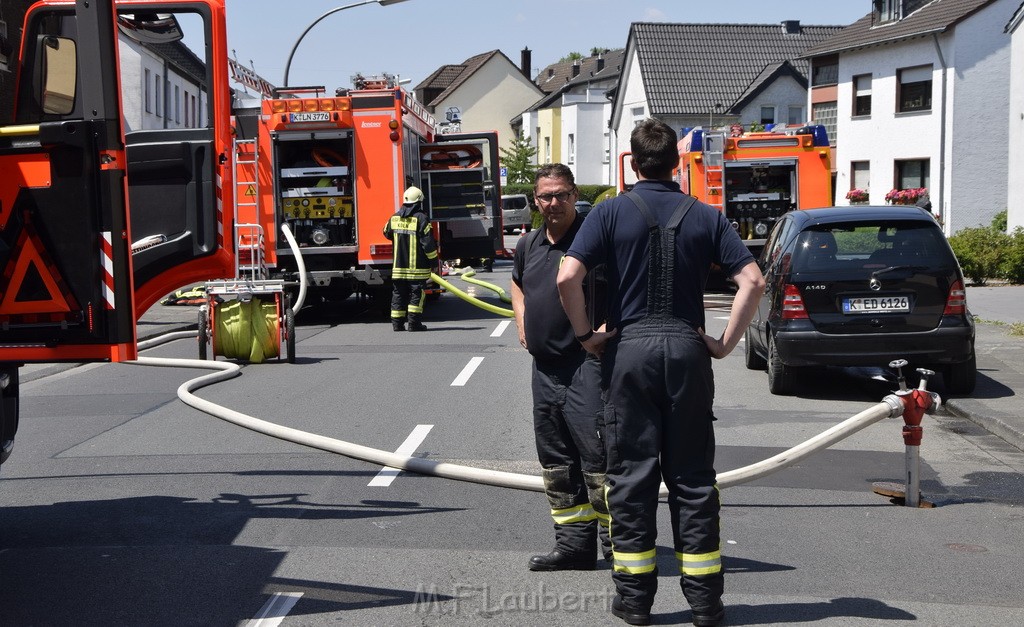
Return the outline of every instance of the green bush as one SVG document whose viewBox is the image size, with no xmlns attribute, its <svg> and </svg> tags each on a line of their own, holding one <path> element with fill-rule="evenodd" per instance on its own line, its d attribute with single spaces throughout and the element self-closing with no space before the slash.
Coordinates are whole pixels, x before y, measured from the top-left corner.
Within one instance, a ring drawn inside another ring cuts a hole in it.
<svg viewBox="0 0 1024 627">
<path fill-rule="evenodd" d="M 1007 237 L 1007 246 L 1002 256 L 1002 260 L 1000 264 L 1000 277 L 1012 283 L 1019 284 L 1024 283 L 1024 227 L 1017 227 L 1011 235 Z"/>
<path fill-rule="evenodd" d="M 1004 256 L 1005 250 L 1009 247 L 1010 237 L 1005 234 L 990 227 L 970 227 L 961 230 L 949 238 L 949 242 L 958 259 L 964 274 L 973 284 L 984 285 L 988 279 L 1002 277 L 1001 260 Z"/>
<path fill-rule="evenodd" d="M 1002 232 L 1006 232 L 1008 227 L 1008 210 L 1003 210 L 995 215 L 991 223 L 992 228 Z"/>
</svg>

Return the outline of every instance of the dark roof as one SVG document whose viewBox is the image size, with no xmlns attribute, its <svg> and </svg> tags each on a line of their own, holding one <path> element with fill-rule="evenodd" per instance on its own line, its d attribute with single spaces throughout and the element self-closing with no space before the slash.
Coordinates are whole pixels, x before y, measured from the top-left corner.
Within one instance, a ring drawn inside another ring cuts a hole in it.
<svg viewBox="0 0 1024 627">
<path fill-rule="evenodd" d="M 635 23 L 631 25 L 629 40 L 635 47 L 652 115 L 705 114 L 719 103 L 728 110 L 752 89 L 751 85 L 770 70 L 770 66 L 788 60 L 799 74 L 806 77 L 809 69 L 808 62 L 799 59 L 806 49 L 821 42 L 842 30 L 843 26 L 801 26 L 796 22 L 789 21 L 779 24 L 695 24 Z"/>
<path fill-rule="evenodd" d="M 597 67 L 600 59 L 604 58 L 605 66 L 601 73 L 607 73 L 611 68 L 617 76 L 619 66 L 621 65 L 624 48 L 614 50 L 607 50 L 600 54 L 577 60 L 561 61 L 549 65 L 542 69 L 535 79 L 535 84 L 545 93 L 550 94 L 561 90 L 567 83 L 578 82 L 582 79 L 591 77 L 598 72 Z M 572 73 L 575 65 L 580 67 L 578 74 L 574 77 Z"/>
<path fill-rule="evenodd" d="M 159 55 L 178 68 L 183 75 L 190 78 L 199 85 L 206 85 L 206 67 L 204 62 L 181 41 L 166 43 L 141 44 Z"/>
<path fill-rule="evenodd" d="M 808 49 L 805 53 L 805 57 L 826 55 L 854 49 L 944 32 L 994 0 L 934 0 L 898 21 L 874 24 L 874 15 L 870 13 L 827 40 Z"/>
<path fill-rule="evenodd" d="M 570 90 L 574 87 L 597 82 L 616 80 L 621 72 L 621 67 L 626 49 L 618 49 L 604 52 L 601 56 L 604 60 L 604 67 L 598 71 L 597 56 L 584 59 L 578 76 L 565 82 L 559 87 L 549 92 L 536 103 L 527 110 L 536 110 L 544 108 L 554 102 L 565 92 Z M 584 68 L 593 68 L 588 70 Z"/>
<path fill-rule="evenodd" d="M 431 102 L 423 103 L 429 107 L 449 96 L 455 90 L 491 59 L 497 56 L 504 58 L 512 67 L 518 68 L 510 59 L 499 50 L 494 50 L 470 57 L 461 64 L 443 66 L 415 87 L 414 91 L 421 94 L 421 90 L 431 88 L 444 88 Z"/>
<path fill-rule="evenodd" d="M 1013 15 L 1005 27 L 1004 32 L 1010 32 L 1014 29 L 1016 24 L 1024 17 L 1024 2 L 1022 2 L 1020 6 L 1016 9 Z"/>
</svg>

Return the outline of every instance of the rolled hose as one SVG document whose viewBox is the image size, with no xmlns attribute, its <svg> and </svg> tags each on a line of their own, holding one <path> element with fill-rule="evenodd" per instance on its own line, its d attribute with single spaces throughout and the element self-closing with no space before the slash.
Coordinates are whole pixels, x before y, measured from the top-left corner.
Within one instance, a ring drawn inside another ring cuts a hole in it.
<svg viewBox="0 0 1024 627">
<path fill-rule="evenodd" d="M 186 404 L 212 416 L 265 435 L 371 463 L 416 473 L 494 486 L 538 492 L 545 491 L 541 475 L 530 475 L 485 469 L 401 455 L 279 425 L 238 412 L 195 396 L 192 392 L 208 385 L 235 377 L 241 372 L 237 363 L 200 360 L 140 357 L 132 363 L 145 366 L 204 369 L 218 371 L 189 380 L 177 387 L 177 396 Z M 782 453 L 748 466 L 717 474 L 717 484 L 720 489 L 740 485 L 781 470 L 885 418 L 894 418 L 903 414 L 903 403 L 892 393 L 881 401 L 820 434 Z M 139 350 L 143 350 L 172 340 L 195 337 L 195 333 L 186 331 L 166 335 L 138 343 Z M 668 496 L 668 489 L 663 483 L 658 495 L 663 498 Z"/>
<path fill-rule="evenodd" d="M 231 359 L 245 359 L 252 363 L 261 363 L 268 358 L 278 357 L 280 348 L 278 331 L 280 323 L 276 302 L 263 302 L 256 296 L 247 301 L 235 300 L 216 304 L 214 317 L 215 327 L 213 338 L 213 349 L 215 354 Z"/>
<path fill-rule="evenodd" d="M 506 317 L 514 317 L 514 312 L 510 309 L 499 307 L 476 298 L 459 289 L 435 273 L 431 273 L 430 276 L 432 280 L 460 298 L 478 307 L 495 314 Z"/>
</svg>

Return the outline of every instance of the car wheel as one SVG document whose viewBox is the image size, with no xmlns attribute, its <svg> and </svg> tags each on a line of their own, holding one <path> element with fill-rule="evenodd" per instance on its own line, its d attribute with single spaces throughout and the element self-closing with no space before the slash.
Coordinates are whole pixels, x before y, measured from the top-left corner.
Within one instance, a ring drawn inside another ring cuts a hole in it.
<svg viewBox="0 0 1024 627">
<path fill-rule="evenodd" d="M 775 340 L 771 333 L 768 333 L 768 351 L 767 368 L 770 392 L 775 395 L 792 395 L 794 388 L 794 380 L 795 376 L 792 368 L 785 365 L 782 361 L 778 353 Z"/>
<path fill-rule="evenodd" d="M 943 372 L 943 376 L 946 388 L 949 393 L 957 395 L 966 395 L 970 394 L 974 391 L 976 384 L 977 371 L 976 364 L 976 357 L 973 353 L 967 361 L 946 366 Z"/>
<path fill-rule="evenodd" d="M 744 344 L 745 363 L 747 368 L 753 370 L 765 370 L 767 364 L 766 360 L 757 353 L 754 348 L 750 328 L 745 331 Z"/>
</svg>

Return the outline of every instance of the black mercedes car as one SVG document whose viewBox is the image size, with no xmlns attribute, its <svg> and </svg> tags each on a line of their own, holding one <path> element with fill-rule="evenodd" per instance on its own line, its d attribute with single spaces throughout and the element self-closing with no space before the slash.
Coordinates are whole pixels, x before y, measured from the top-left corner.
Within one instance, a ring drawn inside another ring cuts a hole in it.
<svg viewBox="0 0 1024 627">
<path fill-rule="evenodd" d="M 947 392 L 959 395 L 971 393 L 975 387 L 976 373 L 974 320 L 967 307 L 964 279 L 959 264 L 938 224 L 929 212 L 914 206 L 857 206 L 791 211 L 774 225 L 758 262 L 768 286 L 745 336 L 746 366 L 751 369 L 768 369 L 769 389 L 774 394 L 791 394 L 802 369 L 818 366 L 887 366 L 893 359 L 908 359 L 911 368 L 924 367 L 942 374 Z"/>
</svg>

